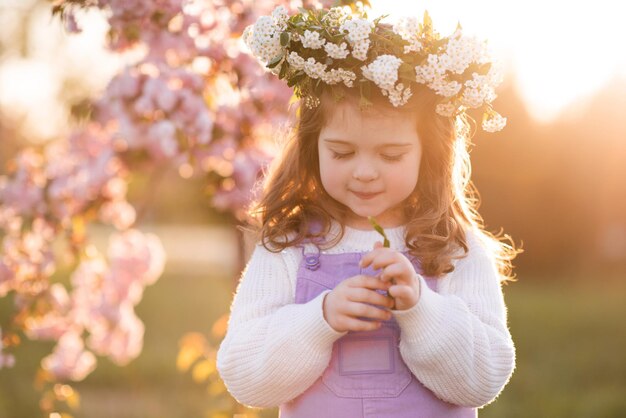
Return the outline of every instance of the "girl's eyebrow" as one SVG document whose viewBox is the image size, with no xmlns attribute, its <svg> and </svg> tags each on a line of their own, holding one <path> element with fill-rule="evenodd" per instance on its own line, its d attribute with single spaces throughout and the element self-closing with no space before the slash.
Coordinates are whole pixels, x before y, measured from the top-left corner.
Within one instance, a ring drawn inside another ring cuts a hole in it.
<svg viewBox="0 0 626 418">
<path fill-rule="evenodd" d="M 413 145 L 413 144 L 409 142 L 404 142 L 406 143 L 385 143 L 378 146 L 377 148 L 396 147 L 408 147 Z M 333 144 L 348 145 L 354 145 L 350 142 L 337 139 L 324 139 L 325 142 Z"/>
</svg>

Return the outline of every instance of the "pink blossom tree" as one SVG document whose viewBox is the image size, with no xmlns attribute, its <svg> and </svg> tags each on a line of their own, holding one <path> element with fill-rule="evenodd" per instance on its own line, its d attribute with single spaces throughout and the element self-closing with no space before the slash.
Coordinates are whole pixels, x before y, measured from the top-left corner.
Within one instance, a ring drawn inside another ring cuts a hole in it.
<svg viewBox="0 0 626 418">
<path fill-rule="evenodd" d="M 0 177 L 0 299 L 11 296 L 14 303 L 12 317 L 0 327 L 0 368 L 13 366 L 21 337 L 57 342 L 51 353 L 42 360 L 38 380 L 48 385 L 43 397 L 69 401 L 72 388 L 57 382 L 80 381 L 96 368 L 96 355 L 107 357 L 120 366 L 136 358 L 142 350 L 144 326 L 134 311 L 146 286 L 154 283 L 162 273 L 166 257 L 158 236 L 137 229 L 143 212 L 126 199 L 129 178 L 135 171 L 158 173 L 174 165 L 183 178 L 202 177 L 212 189 L 211 205 L 230 214 L 232 225 L 245 221 L 245 208 L 264 167 L 273 157 L 268 149 L 272 128 L 285 122 L 292 92 L 283 82 L 269 76 L 245 50 L 240 38 L 245 27 L 280 4 L 291 10 L 303 5 L 301 1 L 201 0 L 55 0 L 52 13 L 60 18 L 69 32 L 81 32 L 76 10 L 83 8 L 99 9 L 106 14 L 110 27 L 106 45 L 112 52 L 139 51 L 141 56 L 112 78 L 102 95 L 91 100 L 89 120 L 77 126 L 69 137 L 40 147 L 25 147 L 8 163 L 8 174 Z M 215 349 L 196 333 L 183 338 L 177 362 L 180 370 L 205 368 L 204 376 L 214 373 Z M 86 229 L 93 222 L 115 227 L 104 255 L 92 243 Z M 56 274 L 63 262 L 71 267 L 69 280 L 59 280 Z M 214 325 L 214 334 L 224 336 L 225 316 Z M 329 6 L 331 2 L 308 1 L 304 7 Z M 54 412 L 53 402 L 41 402 L 46 413 Z M 214 394 L 226 393 L 219 384 Z"/>
</svg>

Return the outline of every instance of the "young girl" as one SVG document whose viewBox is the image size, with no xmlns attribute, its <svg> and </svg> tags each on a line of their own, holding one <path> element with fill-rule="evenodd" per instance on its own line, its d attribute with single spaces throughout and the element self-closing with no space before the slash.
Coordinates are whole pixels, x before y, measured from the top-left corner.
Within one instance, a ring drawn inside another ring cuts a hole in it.
<svg viewBox="0 0 626 418">
<path fill-rule="evenodd" d="M 470 47 L 457 32 L 444 43 L 430 28 L 427 14 L 421 26 L 412 21 L 389 26 L 340 9 L 310 11 L 288 18 L 280 7 L 269 20 L 262 18 L 243 35 L 246 42 L 261 61 L 272 66 L 272 57 L 281 52 L 283 57 L 271 70 L 293 86 L 301 104 L 296 129 L 266 178 L 263 192 L 252 211 L 258 221 L 258 240 L 232 302 L 228 331 L 217 353 L 217 368 L 230 393 L 241 403 L 253 407 L 280 407 L 280 418 L 399 418 L 476 417 L 478 408 L 493 401 L 507 383 L 515 367 L 515 348 L 509 332 L 501 281 L 510 278 L 511 262 L 518 251 L 483 230 L 470 178 L 468 117 L 461 111 L 470 104 L 473 85 L 488 91 L 490 69 L 482 68 L 484 78 L 461 74 L 455 81 L 475 81 L 442 102 L 441 89 L 433 88 L 416 63 L 412 79 L 397 75 L 404 63 L 435 62 L 427 56 L 448 54 L 448 67 L 459 64 L 459 54 Z M 485 130 L 503 122 L 489 106 L 495 95 L 485 95 L 480 104 L 489 104 Z M 390 57 L 380 65 L 380 57 L 391 50 L 399 51 L 402 62 L 396 66 Z M 384 230 L 390 244 L 384 247 L 381 235 L 369 224 L 371 215 Z M 465 65 L 482 64 L 480 56 L 471 56 Z M 332 77 L 343 70 L 343 85 Z M 440 51 L 431 46 L 439 39 Z M 301 59 L 310 64 L 300 69 Z"/>
</svg>

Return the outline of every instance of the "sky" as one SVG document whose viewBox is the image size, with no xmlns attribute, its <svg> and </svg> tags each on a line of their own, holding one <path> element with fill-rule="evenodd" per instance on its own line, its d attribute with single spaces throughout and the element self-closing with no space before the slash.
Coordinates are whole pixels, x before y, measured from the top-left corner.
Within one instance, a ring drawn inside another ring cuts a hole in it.
<svg viewBox="0 0 626 418">
<path fill-rule="evenodd" d="M 401 15 L 422 16 L 425 9 L 429 11 L 436 30 L 445 36 L 451 34 L 459 21 L 465 33 L 487 39 L 498 59 L 515 71 L 514 83 L 527 106 L 530 114 L 539 121 L 548 122 L 573 103 L 583 101 L 617 74 L 626 77 L 626 49 L 622 44 L 626 38 L 626 26 L 620 23 L 626 13 L 626 3 L 619 1 L 599 0 L 593 1 L 526 0 L 522 2 L 486 0 L 382 0 L 372 0 L 371 18 L 389 13 L 388 22 Z M 104 38 L 107 26 L 103 17 L 94 12 L 83 18 L 85 32 L 79 36 L 64 33 L 58 20 L 50 18 L 49 6 L 36 11 L 31 22 L 34 36 L 28 61 L 17 56 L 6 58 L 0 69 L 0 105 L 4 111 L 23 112 L 27 135 L 44 140 L 67 128 L 67 116 L 64 109 L 58 105 L 58 96 L 70 94 L 58 80 L 69 77 L 82 88 L 94 91 L 102 89 L 122 64 L 122 60 L 104 51 Z M 0 32 L 7 31 L 16 19 L 11 19 L 11 7 L 4 7 L 0 16 Z"/>
<path fill-rule="evenodd" d="M 424 10 L 428 10 L 435 28 L 444 36 L 451 34 L 459 21 L 465 33 L 487 39 L 496 56 L 515 70 L 515 84 L 527 105 L 532 116 L 541 121 L 548 122 L 577 100 L 583 100 L 605 85 L 615 75 L 626 76 L 626 27 L 623 23 L 626 12 L 626 2 L 605 0 L 586 1 L 574 0 L 529 0 L 519 1 L 489 0 L 430 0 L 410 1 L 372 0 L 373 9 L 370 18 L 390 13 L 388 21 L 392 22 L 395 16 L 406 15 L 423 16 Z"/>
</svg>

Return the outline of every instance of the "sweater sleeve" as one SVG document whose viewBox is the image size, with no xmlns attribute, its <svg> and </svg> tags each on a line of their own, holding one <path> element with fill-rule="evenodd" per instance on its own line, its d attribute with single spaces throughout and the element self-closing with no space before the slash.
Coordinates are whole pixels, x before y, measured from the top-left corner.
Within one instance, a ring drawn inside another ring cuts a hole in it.
<svg viewBox="0 0 626 418">
<path fill-rule="evenodd" d="M 447 286 L 441 286 L 438 294 L 430 289 L 421 275 L 420 277 L 420 298 L 413 308 L 402 311 L 393 311 L 401 329 L 400 351 L 405 362 L 415 376 L 436 395 L 447 402 L 468 407 L 481 407 L 493 401 L 507 384 L 515 367 L 515 349 L 507 324 L 507 313 L 496 264 L 485 248 L 474 238 L 467 256 L 457 262 L 455 270 L 445 279 Z"/>
<path fill-rule="evenodd" d="M 231 306 L 231 311 L 226 334 L 217 352 L 217 369 L 228 390 L 237 401 L 246 406 L 264 408 L 277 406 L 298 396 L 314 383 L 328 366 L 332 352 L 333 342 L 346 333 L 334 330 L 324 319 L 322 307 L 323 299 L 329 291 L 324 292 L 307 303 L 295 304 L 293 287 L 285 259 L 285 253 L 272 253 L 262 246 L 257 245 L 243 273 Z"/>
</svg>

